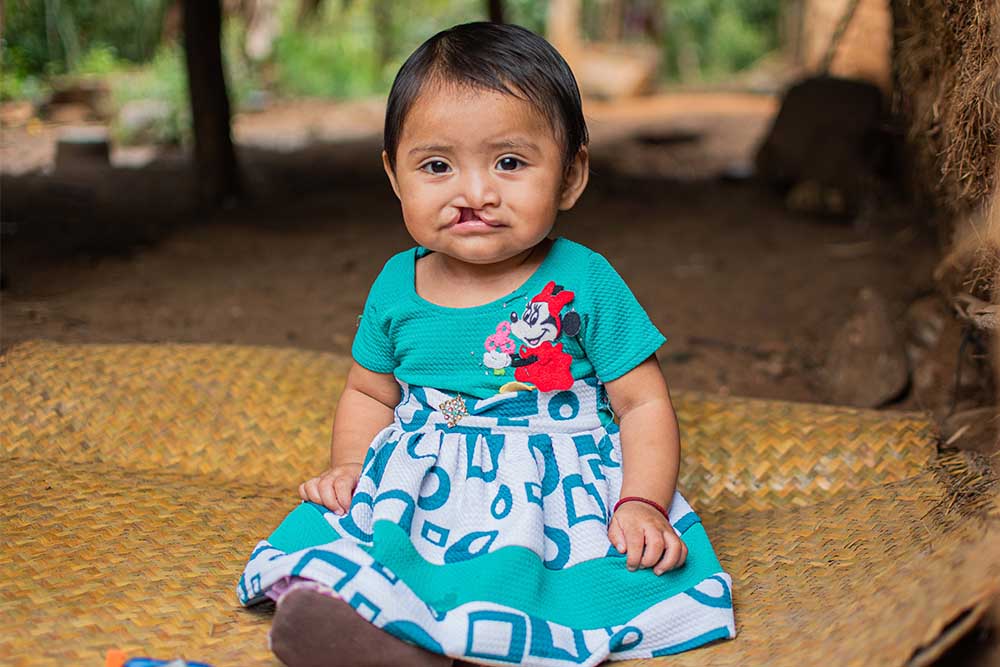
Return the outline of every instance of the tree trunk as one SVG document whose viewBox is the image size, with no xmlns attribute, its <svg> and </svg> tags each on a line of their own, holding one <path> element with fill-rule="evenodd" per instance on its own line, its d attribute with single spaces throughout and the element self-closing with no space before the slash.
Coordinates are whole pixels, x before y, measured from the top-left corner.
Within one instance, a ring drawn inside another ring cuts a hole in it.
<svg viewBox="0 0 1000 667">
<path fill-rule="evenodd" d="M 490 22 L 503 24 L 505 22 L 504 17 L 504 5 L 503 0 L 488 0 L 488 13 Z"/>
<path fill-rule="evenodd" d="M 373 0 L 371 4 L 375 34 L 376 69 L 375 76 L 376 80 L 380 80 L 391 58 L 394 40 L 392 17 L 392 3 L 388 0 Z"/>
<path fill-rule="evenodd" d="M 601 35 L 597 38 L 610 43 L 618 42 L 622 39 L 623 33 L 623 24 L 624 8 L 621 0 L 608 0 L 605 4 L 601 23 L 603 30 Z"/>
<path fill-rule="evenodd" d="M 198 192 L 201 203 L 212 207 L 240 193 L 237 164 L 230 129 L 230 108 L 222 60 L 221 35 L 222 14 L 220 0 L 183 0 L 183 15 L 184 41 L 195 145 L 195 162 Z"/>
<path fill-rule="evenodd" d="M 787 61 L 796 67 L 802 66 L 805 62 L 803 40 L 805 10 L 803 0 L 781 0 L 782 15 L 779 26 L 779 33 L 780 45 L 785 55 Z"/>
<path fill-rule="evenodd" d="M 182 33 L 182 16 L 183 12 L 180 0 L 170 0 L 168 5 L 164 9 L 162 26 L 161 31 L 160 44 L 168 46 L 176 42 Z"/>
</svg>

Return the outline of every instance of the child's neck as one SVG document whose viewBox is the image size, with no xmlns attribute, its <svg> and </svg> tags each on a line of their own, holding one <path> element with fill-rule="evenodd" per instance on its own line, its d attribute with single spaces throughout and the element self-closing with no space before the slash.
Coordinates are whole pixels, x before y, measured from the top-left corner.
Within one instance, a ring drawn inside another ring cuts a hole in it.
<svg viewBox="0 0 1000 667">
<path fill-rule="evenodd" d="M 548 237 L 537 245 L 500 262 L 489 264 L 472 264 L 434 251 L 416 263 L 416 288 L 419 296 L 432 303 L 448 307 L 473 307 L 491 302 L 511 292 L 528 280 L 544 259 L 553 242 Z"/>
</svg>

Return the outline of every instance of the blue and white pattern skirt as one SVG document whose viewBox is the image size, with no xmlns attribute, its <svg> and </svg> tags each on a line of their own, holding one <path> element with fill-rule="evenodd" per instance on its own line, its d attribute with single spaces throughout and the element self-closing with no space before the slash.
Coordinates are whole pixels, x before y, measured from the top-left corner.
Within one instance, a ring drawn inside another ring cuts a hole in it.
<svg viewBox="0 0 1000 667">
<path fill-rule="evenodd" d="M 735 635 L 730 576 L 722 570 L 699 519 L 679 492 L 674 495 L 668 518 L 689 549 L 685 565 L 656 577 L 650 568 L 632 572 L 607 537 L 608 521 L 621 489 L 621 451 L 617 425 L 601 423 L 599 402 L 607 400 L 602 384 L 590 377 L 561 392 L 520 391 L 464 401 L 467 414 L 451 427 L 438 406 L 452 397 L 434 389 L 403 385 L 394 420 L 371 443 L 348 515 L 338 516 L 314 503 L 302 503 L 253 552 L 238 585 L 239 602 L 248 606 L 264 600 L 272 587 L 299 576 L 329 587 L 366 619 L 391 634 L 435 652 L 487 664 L 594 665 L 603 661 L 668 655 Z"/>
</svg>

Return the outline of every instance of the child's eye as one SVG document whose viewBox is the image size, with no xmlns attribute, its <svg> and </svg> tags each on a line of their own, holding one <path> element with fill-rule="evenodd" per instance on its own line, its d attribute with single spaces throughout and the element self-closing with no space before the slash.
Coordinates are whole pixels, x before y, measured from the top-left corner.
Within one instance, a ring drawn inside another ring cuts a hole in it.
<svg viewBox="0 0 1000 667">
<path fill-rule="evenodd" d="M 519 159 L 514 157 L 504 157 L 499 160 L 497 164 L 498 168 L 502 171 L 511 171 L 515 170 L 524 163 Z"/>
<path fill-rule="evenodd" d="M 420 169 L 428 173 L 437 174 L 445 174 L 449 168 L 446 162 L 435 160 L 421 166 Z"/>
</svg>

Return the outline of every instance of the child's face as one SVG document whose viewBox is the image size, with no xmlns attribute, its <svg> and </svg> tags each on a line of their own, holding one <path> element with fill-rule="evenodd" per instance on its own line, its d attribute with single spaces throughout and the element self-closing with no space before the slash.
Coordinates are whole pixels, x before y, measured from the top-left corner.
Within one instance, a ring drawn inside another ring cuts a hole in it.
<svg viewBox="0 0 1000 667">
<path fill-rule="evenodd" d="M 452 86 L 429 86 L 414 103 L 405 120 L 397 151 L 395 171 L 390 167 L 387 154 L 383 153 L 384 168 L 401 203 L 405 226 L 418 244 L 467 263 L 486 264 L 502 261 L 538 244 L 552 230 L 557 212 L 571 208 L 587 184 L 588 162 L 586 148 L 582 149 L 567 172 L 563 168 L 563 148 L 545 117 L 526 101 L 499 92 L 462 89 Z"/>
</svg>

